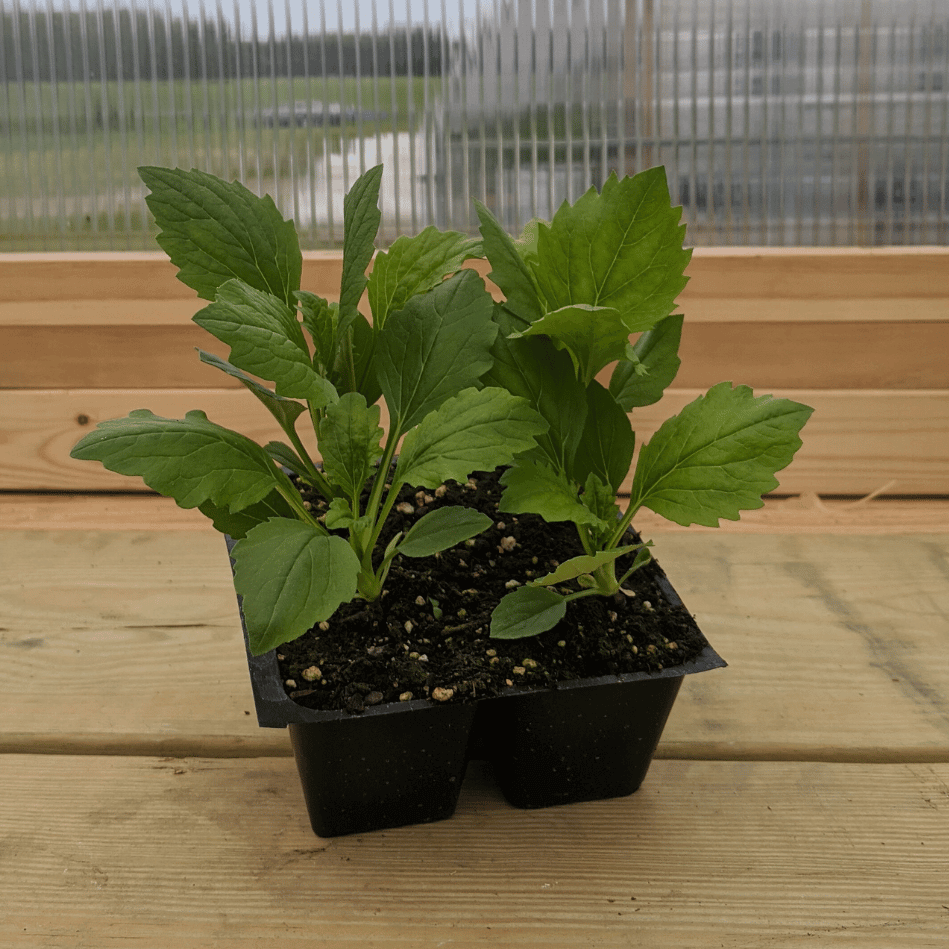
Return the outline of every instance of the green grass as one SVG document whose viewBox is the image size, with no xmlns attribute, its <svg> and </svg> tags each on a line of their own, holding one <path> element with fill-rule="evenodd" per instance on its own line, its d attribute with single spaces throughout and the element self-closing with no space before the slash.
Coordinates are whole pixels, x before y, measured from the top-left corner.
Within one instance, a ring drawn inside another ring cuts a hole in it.
<svg viewBox="0 0 949 949">
<path fill-rule="evenodd" d="M 405 77 L 381 78 L 377 87 L 372 78 L 330 77 L 325 83 L 320 79 L 241 79 L 207 84 L 177 80 L 154 83 L 93 83 L 88 89 L 81 83 L 31 83 L 20 89 L 7 85 L 0 100 L 0 250 L 154 248 L 154 230 L 144 213 L 141 197 L 144 190 L 135 168 L 143 164 L 201 168 L 228 180 L 238 179 L 254 191 L 272 190 L 275 181 L 288 178 L 292 166 L 299 175 L 313 156 L 340 152 L 343 138 L 410 131 L 423 120 L 426 90 L 430 101 L 440 93 L 440 80 Z M 258 110 L 273 109 L 275 96 L 278 105 L 312 99 L 387 113 L 384 121 L 348 123 L 342 127 L 277 128 L 259 127 L 253 119 Z"/>
</svg>

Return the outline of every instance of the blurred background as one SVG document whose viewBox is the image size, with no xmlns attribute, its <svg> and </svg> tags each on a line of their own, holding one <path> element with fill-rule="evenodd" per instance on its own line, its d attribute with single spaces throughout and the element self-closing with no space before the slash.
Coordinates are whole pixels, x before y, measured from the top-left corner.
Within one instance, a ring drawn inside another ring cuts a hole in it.
<svg viewBox="0 0 949 949">
<path fill-rule="evenodd" d="M 382 244 L 431 224 L 475 232 L 472 197 L 485 201 L 512 232 L 603 181 L 612 170 L 627 174 L 662 163 L 694 246 L 853 246 L 945 244 L 949 235 L 949 18 L 945 0 L 365 0 L 319 4 L 294 0 L 2 0 L 0 11 L 0 251 L 155 250 L 153 227 L 135 167 L 148 164 L 199 168 L 273 196 L 283 213 L 295 220 L 305 248 L 335 248 L 342 239 L 342 197 L 362 170 L 384 161 Z"/>
</svg>

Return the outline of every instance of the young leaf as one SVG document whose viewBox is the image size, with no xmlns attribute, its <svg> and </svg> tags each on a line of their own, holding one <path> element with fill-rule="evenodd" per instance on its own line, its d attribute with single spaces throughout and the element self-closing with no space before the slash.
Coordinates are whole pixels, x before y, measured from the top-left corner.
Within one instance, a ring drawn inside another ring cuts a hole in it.
<svg viewBox="0 0 949 949">
<path fill-rule="evenodd" d="M 474 203 L 480 222 L 480 227 L 485 255 L 493 268 L 488 277 L 501 289 L 506 299 L 503 305 L 527 324 L 541 318 L 546 310 L 533 274 L 518 247 L 487 208 L 476 199 Z"/>
<path fill-rule="evenodd" d="M 201 410 L 189 411 L 183 420 L 161 418 L 148 410 L 134 410 L 128 417 L 102 422 L 75 445 L 70 454 L 72 458 L 101 461 L 107 469 L 123 474 L 140 476 L 152 490 L 171 497 L 183 508 L 197 507 L 206 501 L 231 512 L 238 511 L 264 499 L 277 487 L 289 483 L 261 446 L 242 435 L 212 423 Z"/>
<path fill-rule="evenodd" d="M 237 278 L 257 290 L 272 294 L 288 305 L 293 305 L 293 293 L 299 288 L 302 269 L 302 256 L 293 223 L 284 220 L 270 197 L 259 198 L 237 182 L 227 183 L 205 172 L 145 166 L 139 168 L 139 174 L 151 192 L 145 200 L 161 231 L 156 240 L 179 270 L 178 279 L 196 291 L 202 299 L 213 300 L 219 286 L 231 278 Z"/>
<path fill-rule="evenodd" d="M 676 376 L 681 362 L 678 355 L 683 319 L 680 313 L 663 318 L 654 328 L 642 334 L 633 347 L 634 360 L 626 358 L 619 361 L 610 380 L 609 391 L 627 413 L 635 408 L 655 404 Z"/>
<path fill-rule="evenodd" d="M 324 523 L 328 530 L 346 529 L 350 528 L 354 524 L 356 519 L 350 504 L 345 498 L 337 497 L 330 502 L 325 518 Z"/>
<path fill-rule="evenodd" d="M 550 225 L 539 224 L 535 277 L 550 311 L 578 304 L 616 308 L 631 333 L 649 329 L 673 310 L 676 296 L 687 282 L 683 274 L 692 252 L 682 249 L 685 226 L 679 226 L 681 208 L 672 209 L 664 170 L 661 166 L 621 180 L 611 173 L 599 195 L 593 187 L 573 205 L 562 204 Z"/>
<path fill-rule="evenodd" d="M 341 488 L 350 499 L 357 498 L 370 475 L 373 462 L 381 456 L 380 442 L 384 433 L 380 425 L 380 408 L 376 405 L 367 407 L 364 397 L 357 393 L 347 393 L 334 405 L 328 407 L 320 428 L 319 447 L 323 459 L 324 471 L 331 482 Z"/>
<path fill-rule="evenodd" d="M 629 332 L 619 311 L 614 308 L 576 304 L 550 312 L 538 319 L 522 332 L 512 334 L 514 338 L 528 336 L 545 335 L 564 346 L 573 357 L 578 378 L 584 386 L 591 384 L 598 371 L 608 364 L 624 357 L 628 343 Z"/>
<path fill-rule="evenodd" d="M 374 252 L 374 242 L 381 218 L 378 202 L 383 166 L 379 164 L 358 178 L 344 198 L 344 226 L 342 279 L 339 304 L 338 337 L 344 333 L 358 312 L 358 304 L 367 284 L 365 273 Z"/>
<path fill-rule="evenodd" d="M 237 280 L 231 280 L 218 289 L 216 299 L 193 317 L 194 322 L 231 347 L 230 362 L 239 369 L 275 383 L 275 390 L 278 395 L 308 400 L 319 408 L 336 400 L 336 392 L 332 385 L 314 370 L 302 330 L 293 310 L 272 295 L 257 290 Z"/>
<path fill-rule="evenodd" d="M 382 394 L 376 375 L 375 362 L 375 352 L 376 338 L 373 328 L 362 314 L 357 313 L 351 322 L 333 365 L 329 378 L 339 393 L 356 392 L 362 394 L 369 405 L 375 403 Z"/>
<path fill-rule="evenodd" d="M 215 529 L 235 539 L 243 538 L 247 531 L 271 518 L 288 518 L 293 519 L 297 516 L 286 500 L 278 493 L 274 491 L 261 501 L 235 512 L 230 512 L 225 508 L 218 507 L 208 500 L 198 506 L 198 510 L 211 520 Z"/>
<path fill-rule="evenodd" d="M 586 389 L 587 415 L 574 463 L 570 471 L 572 479 L 582 485 L 590 474 L 594 473 L 616 492 L 629 472 L 635 448 L 635 436 L 627 414 L 604 387 L 594 380 Z"/>
<path fill-rule="evenodd" d="M 478 274 L 466 269 L 425 294 L 412 298 L 404 308 L 391 316 L 378 336 L 376 358 L 378 380 L 385 397 L 394 429 L 405 432 L 450 397 L 475 384 L 492 364 L 490 349 L 499 328 L 492 321 L 493 302 Z"/>
<path fill-rule="evenodd" d="M 593 529 L 598 544 L 605 544 L 613 532 L 621 516 L 620 508 L 616 502 L 616 490 L 597 476 L 594 472 L 587 477 L 584 485 L 583 496 L 583 504 L 592 511 L 604 526 L 599 529 Z"/>
<path fill-rule="evenodd" d="M 495 306 L 494 317 L 501 329 L 490 351 L 495 363 L 482 378 L 484 385 L 496 385 L 526 399 L 549 424 L 548 432 L 536 440 L 556 471 L 567 471 L 571 466 L 584 425 L 587 410 L 585 388 L 576 377 L 571 358 L 567 352 L 556 349 L 552 341 L 543 336 L 509 339 L 509 334 L 515 332 L 518 320 L 505 309 Z"/>
<path fill-rule="evenodd" d="M 546 431 L 546 423 L 525 401 L 501 389 L 491 387 L 479 390 L 470 388 L 449 399 L 423 419 L 419 426 L 405 436 L 392 484 L 410 483 L 424 487 L 434 487 L 450 479 L 464 481 L 473 470 L 490 470 L 497 466 L 510 464 L 516 455 L 535 446 L 534 437 Z"/>
<path fill-rule="evenodd" d="M 330 618 L 340 605 L 355 596 L 359 562 L 352 549 L 341 537 L 320 532 L 310 525 L 294 520 L 272 519 L 251 529 L 233 548 L 235 589 L 241 595 L 251 654 L 261 655 L 281 644 L 299 638 L 316 623 Z"/>
<path fill-rule="evenodd" d="M 306 406 L 298 402 L 283 397 L 268 389 L 230 363 L 212 354 L 197 350 L 201 361 L 218 369 L 239 380 L 271 413 L 286 433 L 290 434 L 299 415 L 306 411 Z"/>
<path fill-rule="evenodd" d="M 804 405 L 768 395 L 755 398 L 750 388 L 722 382 L 685 407 L 678 415 L 667 420 L 640 452 L 631 492 L 631 510 L 644 506 L 683 526 L 694 523 L 716 527 L 720 518 L 738 520 L 740 511 L 762 507 L 761 495 L 779 486 L 774 474 L 788 465 L 801 443 L 798 433 L 814 410 Z"/>
<path fill-rule="evenodd" d="M 284 443 L 276 441 L 270 441 L 263 446 L 268 455 L 279 465 L 288 469 L 308 484 L 311 483 L 311 477 L 305 464 L 292 448 Z"/>
<path fill-rule="evenodd" d="M 549 523 L 569 521 L 579 525 L 586 525 L 599 529 L 605 527 L 596 515 L 581 500 L 575 487 L 564 474 L 553 469 L 546 465 L 527 460 L 521 460 L 501 476 L 501 483 L 505 488 L 500 504 L 500 511 L 513 514 L 536 513 Z"/>
<path fill-rule="evenodd" d="M 314 348 L 314 364 L 324 375 L 328 375 L 336 358 L 338 345 L 337 330 L 338 304 L 334 304 L 315 294 L 308 291 L 298 291 L 295 296 L 299 306 L 303 325 L 312 339 Z"/>
<path fill-rule="evenodd" d="M 444 232 L 433 226 L 429 226 L 416 236 L 400 236 L 387 251 L 377 254 L 368 281 L 368 294 L 374 325 L 378 330 L 384 326 L 388 315 L 402 308 L 410 298 L 434 288 L 447 276 L 456 272 L 468 258 L 476 255 L 480 248 L 477 242 L 458 232 Z"/>
<path fill-rule="evenodd" d="M 498 604 L 491 616 L 490 638 L 510 640 L 533 636 L 552 628 L 565 616 L 567 599 L 554 591 L 542 586 L 523 586 L 506 595 Z"/>
<path fill-rule="evenodd" d="M 411 527 L 398 547 L 396 552 L 411 557 L 426 557 L 447 549 L 485 530 L 492 522 L 488 516 L 478 511 L 459 507 L 442 507 L 427 513 Z"/>
<path fill-rule="evenodd" d="M 620 557 L 637 549 L 637 546 L 625 546 L 618 548 L 598 551 L 592 555 L 581 555 L 570 559 L 562 563 L 552 572 L 532 582 L 540 586 L 549 586 L 570 581 L 584 575 L 591 574 L 600 567 L 606 564 L 611 563 Z"/>
</svg>

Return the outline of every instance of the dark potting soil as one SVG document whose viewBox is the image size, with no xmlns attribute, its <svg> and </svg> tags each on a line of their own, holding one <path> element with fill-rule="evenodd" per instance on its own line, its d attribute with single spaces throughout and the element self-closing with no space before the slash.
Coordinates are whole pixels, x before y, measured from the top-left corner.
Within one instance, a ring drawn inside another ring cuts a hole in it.
<svg viewBox="0 0 949 949">
<path fill-rule="evenodd" d="M 549 524 L 534 514 L 510 515 L 497 510 L 502 492 L 498 472 L 476 472 L 466 485 L 448 482 L 438 491 L 403 488 L 380 540 L 380 551 L 397 531 L 405 531 L 427 511 L 454 503 L 484 511 L 495 523 L 473 539 L 429 558 L 395 557 L 381 598 L 373 604 L 358 600 L 342 606 L 330 620 L 315 627 L 302 637 L 277 649 L 278 663 L 286 692 L 300 704 L 316 709 L 344 709 L 357 714 L 370 705 L 416 699 L 450 702 L 469 701 L 496 695 L 512 686 L 545 688 L 561 681 L 667 668 L 690 661 L 707 643 L 687 610 L 669 603 L 657 583 L 657 569 L 654 562 L 634 572 L 624 585 L 629 595 L 583 597 L 568 603 L 565 618 L 554 628 L 537 636 L 512 641 L 489 638 L 491 612 L 511 587 L 551 573 L 559 563 L 584 553 L 575 528 L 571 523 Z M 300 490 L 316 514 L 322 509 L 320 496 Z M 632 563 L 630 555 L 617 561 L 618 576 Z M 563 592 L 579 589 L 573 582 L 557 587 Z"/>
</svg>

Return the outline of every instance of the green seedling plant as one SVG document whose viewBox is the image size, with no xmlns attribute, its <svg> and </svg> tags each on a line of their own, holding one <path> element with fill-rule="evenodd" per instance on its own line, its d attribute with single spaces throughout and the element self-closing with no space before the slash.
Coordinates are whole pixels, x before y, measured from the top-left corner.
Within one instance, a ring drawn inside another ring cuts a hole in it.
<svg viewBox="0 0 949 949">
<path fill-rule="evenodd" d="M 476 202 L 485 254 L 492 267 L 489 276 L 505 296 L 494 316 L 501 330 L 493 346 L 494 364 L 483 379 L 526 399 L 550 425 L 533 449 L 519 456 L 503 477 L 502 512 L 535 513 L 550 521 L 575 523 L 584 553 L 506 596 L 492 614 L 491 637 L 513 639 L 535 635 L 551 628 L 564 617 L 568 601 L 591 595 L 620 596 L 625 579 L 650 560 L 649 544 L 624 543 L 634 516 L 645 507 L 678 524 L 718 526 L 720 518 L 738 520 L 741 511 L 763 506 L 762 495 L 779 486 L 774 473 L 787 466 L 801 444 L 799 433 L 813 409 L 787 399 L 754 395 L 750 387 L 721 382 L 663 423 L 638 453 L 627 506 L 622 511 L 615 500 L 631 469 L 637 443 L 629 413 L 657 402 L 678 371 L 683 316 L 673 313 L 692 251 L 683 248 L 681 208 L 672 208 L 663 167 L 620 179 L 611 174 L 600 193 L 593 187 L 572 205 L 563 203 L 550 222 L 532 221 L 518 240 L 509 237 L 486 207 Z M 627 555 L 623 572 L 618 574 L 617 561 Z"/>
<path fill-rule="evenodd" d="M 234 538 L 235 587 L 241 596 L 251 652 L 257 656 L 300 636 L 352 599 L 378 600 L 395 556 L 427 557 L 476 535 L 492 522 L 485 514 L 460 507 L 442 507 L 426 514 L 380 549 L 381 532 L 403 485 L 434 488 L 449 479 L 465 481 L 472 471 L 510 463 L 532 447 L 549 426 L 526 399 L 503 386 L 485 384 L 499 327 L 493 318 L 493 301 L 478 273 L 461 265 L 481 253 L 480 244 L 459 233 L 427 228 L 414 237 L 403 236 L 377 256 L 367 279 L 381 216 L 378 205 L 382 165 L 362 174 L 345 198 L 341 293 L 334 303 L 301 289 L 302 257 L 294 225 L 284 220 L 271 199 L 199 171 L 144 167 L 139 171 L 150 192 L 146 200 L 161 230 L 157 241 L 179 269 L 178 278 L 209 303 L 193 320 L 231 349 L 227 359 L 198 350 L 203 362 L 239 380 L 271 413 L 288 439 L 262 445 L 193 409 L 182 419 L 164 419 L 143 408 L 100 424 L 73 447 L 73 458 L 99 461 L 109 470 L 142 478 L 149 487 L 207 515 L 217 529 Z M 320 494 L 327 504 L 323 520 L 308 507 L 286 469 Z M 316 466 L 296 426 L 307 418 L 323 464 Z M 358 308 L 365 292 L 372 321 Z M 388 426 L 382 426 L 380 397 L 388 410 Z"/>
</svg>

